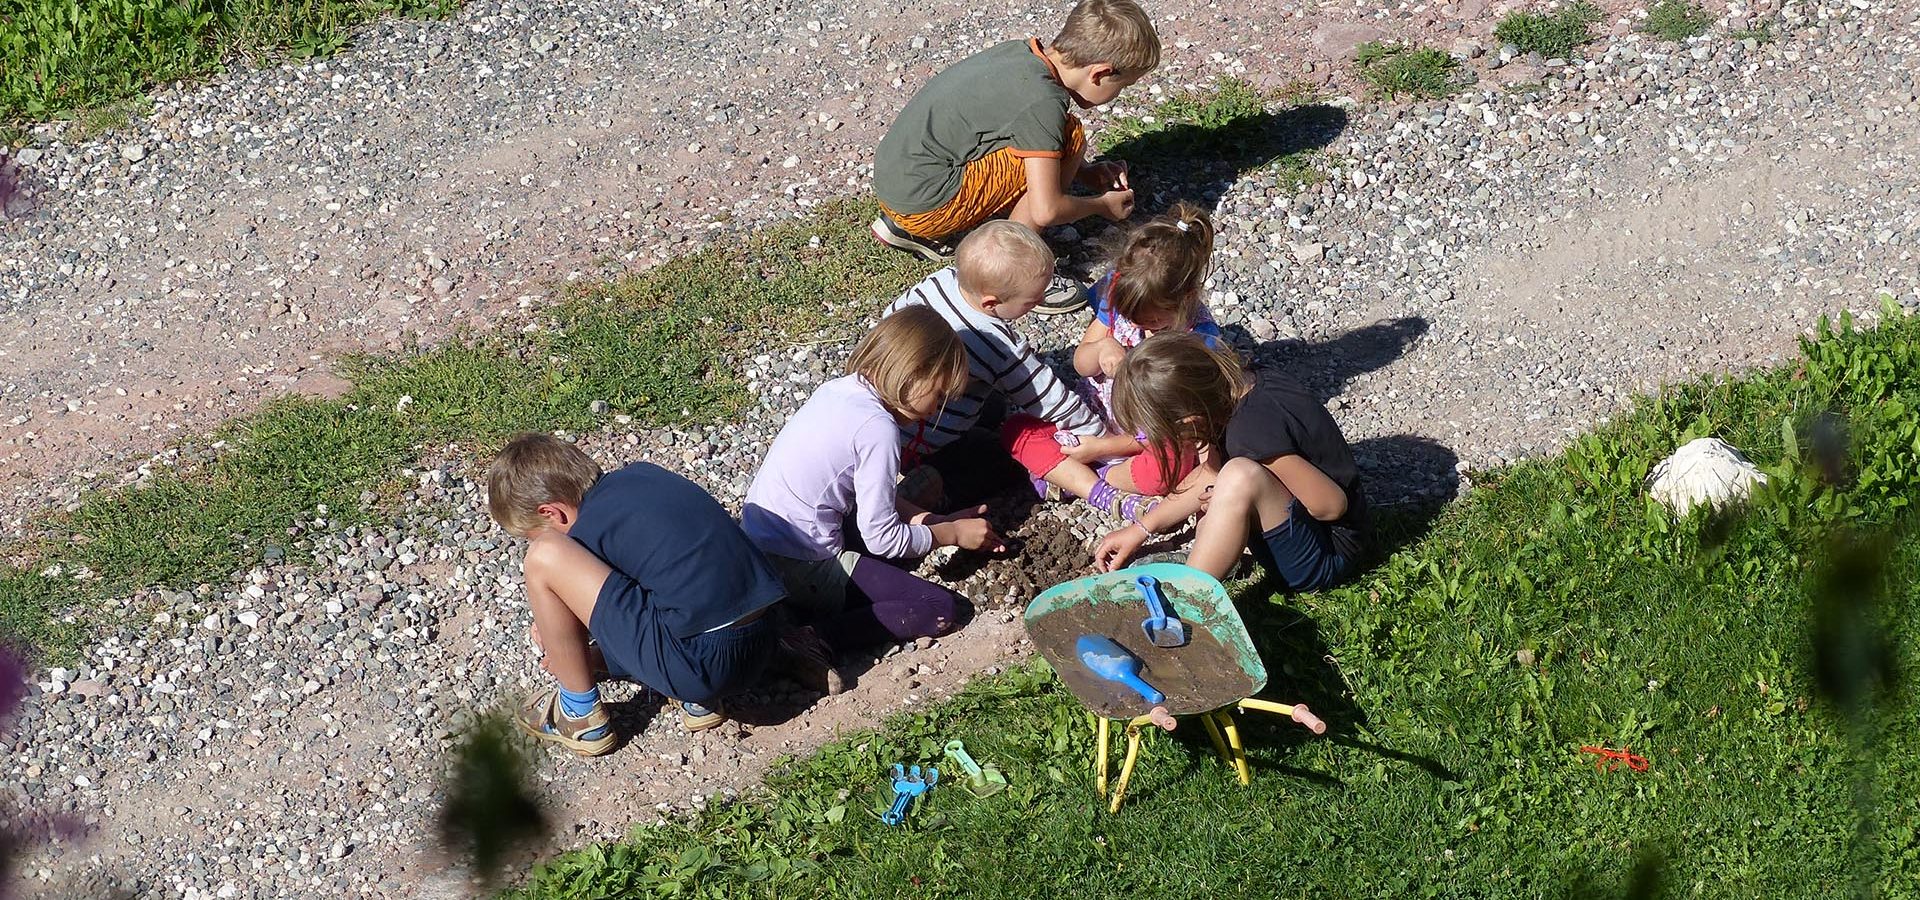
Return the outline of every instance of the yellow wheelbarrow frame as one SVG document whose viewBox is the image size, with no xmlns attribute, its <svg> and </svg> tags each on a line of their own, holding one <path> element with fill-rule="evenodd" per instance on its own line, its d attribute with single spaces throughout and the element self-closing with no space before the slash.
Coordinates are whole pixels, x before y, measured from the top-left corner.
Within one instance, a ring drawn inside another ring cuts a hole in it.
<svg viewBox="0 0 1920 900">
<path fill-rule="evenodd" d="M 1109 799 L 1108 813 L 1116 813 L 1122 803 L 1136 763 L 1142 736 L 1142 727 L 1156 724 L 1152 715 L 1140 715 L 1127 720 L 1111 719 L 1096 715 L 1096 788 L 1100 795 Z M 1231 705 L 1197 714 L 1206 728 L 1210 739 L 1221 759 L 1233 768 L 1239 785 L 1250 785 L 1250 769 L 1243 741 L 1231 712 L 1257 710 L 1289 718 L 1322 732 L 1325 726 L 1302 704 L 1289 705 L 1255 698 L 1244 698 Z M 1110 747 L 1112 723 L 1126 722 L 1127 746 L 1118 780 L 1109 796 Z"/>
</svg>

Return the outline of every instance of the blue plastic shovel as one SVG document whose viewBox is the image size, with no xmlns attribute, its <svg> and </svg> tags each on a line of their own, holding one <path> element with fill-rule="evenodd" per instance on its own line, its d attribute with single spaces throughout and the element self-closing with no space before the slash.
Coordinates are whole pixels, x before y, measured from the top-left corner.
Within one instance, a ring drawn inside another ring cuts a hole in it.
<svg viewBox="0 0 1920 900">
<path fill-rule="evenodd" d="M 1140 575 L 1135 580 L 1145 599 L 1150 614 L 1142 622 L 1142 630 L 1149 642 L 1159 648 L 1177 648 L 1185 645 L 1189 639 L 1184 622 L 1169 614 L 1157 579 L 1148 575 Z"/>
<path fill-rule="evenodd" d="M 1076 641 L 1076 651 L 1083 665 L 1102 679 L 1122 683 L 1132 688 L 1149 704 L 1164 703 L 1165 695 L 1139 676 L 1140 661 L 1110 638 L 1096 635 L 1083 635 Z"/>
</svg>

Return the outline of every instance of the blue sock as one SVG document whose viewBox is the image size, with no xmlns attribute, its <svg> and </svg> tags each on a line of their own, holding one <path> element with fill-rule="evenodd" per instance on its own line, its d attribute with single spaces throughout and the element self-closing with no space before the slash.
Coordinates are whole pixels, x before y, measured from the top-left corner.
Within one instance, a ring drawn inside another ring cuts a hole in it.
<svg viewBox="0 0 1920 900">
<path fill-rule="evenodd" d="M 583 692 L 573 692 L 561 686 L 558 691 L 560 707 L 563 713 L 570 718 L 580 718 L 589 714 L 599 699 L 599 693 L 596 685 Z"/>
</svg>

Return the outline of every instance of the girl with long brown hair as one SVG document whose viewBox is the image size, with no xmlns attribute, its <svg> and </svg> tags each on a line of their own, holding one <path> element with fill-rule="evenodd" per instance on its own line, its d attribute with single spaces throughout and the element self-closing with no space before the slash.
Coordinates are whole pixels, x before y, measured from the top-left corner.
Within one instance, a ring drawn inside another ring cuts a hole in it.
<svg viewBox="0 0 1920 900">
<path fill-rule="evenodd" d="M 1221 463 L 1197 529 L 1187 564 L 1224 579 L 1245 547 L 1292 591 L 1327 587 L 1351 575 L 1360 556 L 1365 524 L 1365 501 L 1352 451 L 1326 408 L 1300 383 L 1274 367 L 1242 368 L 1236 358 L 1208 347 L 1196 335 L 1166 333 L 1150 337 L 1128 353 L 1115 373 L 1112 410 L 1122 428 L 1143 433 L 1146 445 L 1158 453 L 1184 446 L 1206 446 Z M 1132 525 L 1107 534 L 1096 550 L 1096 564 L 1109 571 L 1126 565 L 1150 535 Z"/>
</svg>

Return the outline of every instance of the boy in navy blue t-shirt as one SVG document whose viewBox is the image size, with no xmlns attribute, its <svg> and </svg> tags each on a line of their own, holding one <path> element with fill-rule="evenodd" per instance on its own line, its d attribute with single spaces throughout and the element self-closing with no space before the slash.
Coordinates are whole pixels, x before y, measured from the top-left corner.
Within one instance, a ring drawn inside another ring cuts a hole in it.
<svg viewBox="0 0 1920 900">
<path fill-rule="evenodd" d="M 587 756 L 611 750 L 618 739 L 599 700 L 594 670 L 601 663 L 609 675 L 637 681 L 678 701 L 688 730 L 708 729 L 724 720 L 717 701 L 757 679 L 781 643 L 773 606 L 786 595 L 779 577 L 719 503 L 689 480 L 652 464 L 638 462 L 606 475 L 583 451 L 555 437 L 531 434 L 514 438 L 496 458 L 489 469 L 489 507 L 492 517 L 510 532 L 529 539 L 523 570 L 537 636 L 559 688 L 538 690 L 522 704 L 517 717 L 523 730 Z M 592 658 L 590 635 L 604 659 Z"/>
</svg>

